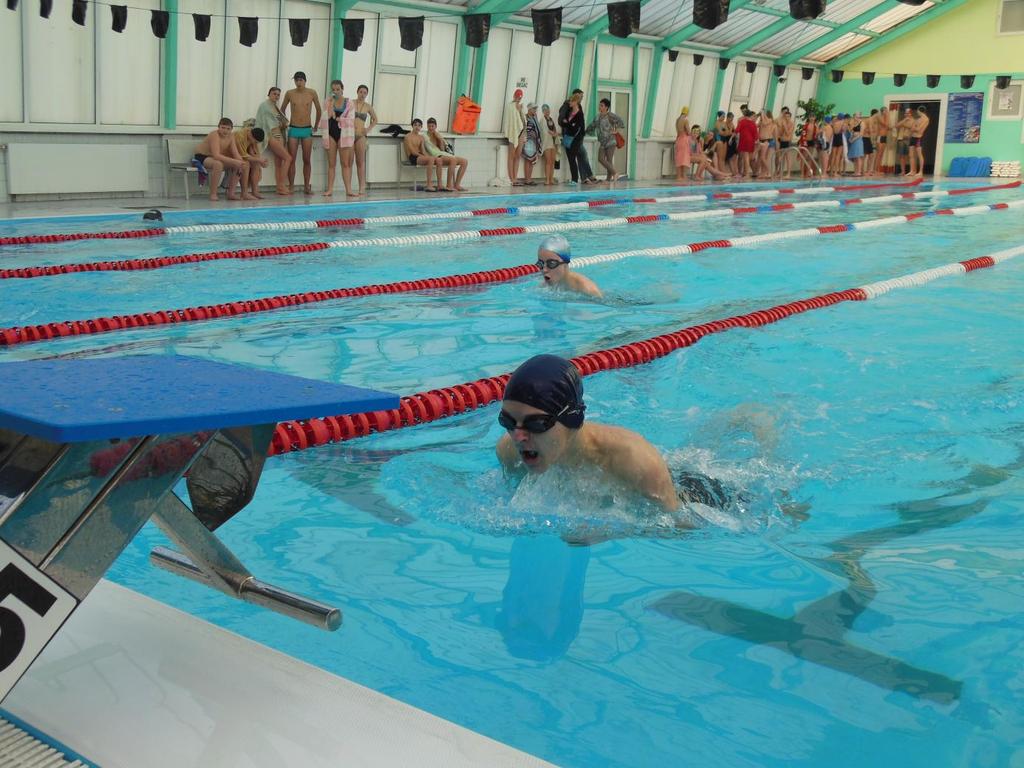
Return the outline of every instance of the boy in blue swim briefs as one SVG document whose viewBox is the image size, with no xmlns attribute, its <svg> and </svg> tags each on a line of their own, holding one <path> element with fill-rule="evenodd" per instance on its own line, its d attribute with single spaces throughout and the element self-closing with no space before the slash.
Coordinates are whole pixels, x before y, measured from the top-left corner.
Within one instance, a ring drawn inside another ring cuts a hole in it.
<svg viewBox="0 0 1024 768">
<path fill-rule="evenodd" d="M 293 187 L 296 174 L 296 163 L 299 146 L 301 142 L 303 160 L 304 194 L 312 195 L 311 176 L 312 171 L 311 162 L 313 126 L 319 124 L 322 110 L 317 91 L 306 87 L 306 74 L 298 70 L 293 79 L 296 87 L 287 91 L 281 106 L 282 113 L 289 109 L 288 149 L 292 159 L 288 172 L 289 182 Z M 315 108 L 315 120 L 310 114 Z"/>
</svg>

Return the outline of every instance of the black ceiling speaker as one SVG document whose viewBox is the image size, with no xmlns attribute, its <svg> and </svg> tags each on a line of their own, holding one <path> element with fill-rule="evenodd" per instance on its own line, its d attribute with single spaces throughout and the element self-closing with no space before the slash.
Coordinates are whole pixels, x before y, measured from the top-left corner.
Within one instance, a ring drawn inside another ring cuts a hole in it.
<svg viewBox="0 0 1024 768">
<path fill-rule="evenodd" d="M 1009 85 L 1011 80 L 1011 76 L 1005 75 L 1001 75 L 996 77 L 995 82 L 995 87 L 1000 90 L 1006 89 Z"/>
<path fill-rule="evenodd" d="M 744 63 L 747 74 L 752 74 L 756 71 L 757 67 L 757 63 L 753 61 L 748 61 Z"/>
<path fill-rule="evenodd" d="M 111 12 L 112 30 L 117 33 L 121 33 L 126 29 L 127 15 L 127 6 L 123 5 L 110 5 Z"/>
<path fill-rule="evenodd" d="M 700 54 L 693 54 L 692 58 L 694 66 L 699 66 L 703 63 L 704 55 Z"/>
<path fill-rule="evenodd" d="M 905 83 L 907 78 L 907 74 L 898 73 L 893 75 L 893 82 L 896 87 L 903 87 Z"/>
<path fill-rule="evenodd" d="M 669 61 L 674 63 L 677 59 L 679 54 L 678 50 L 670 49 L 667 52 L 667 56 Z"/>
<path fill-rule="evenodd" d="M 53 0 L 40 0 L 40 16 L 43 18 L 49 18 L 52 12 Z"/>
<path fill-rule="evenodd" d="M 939 84 L 940 80 L 940 75 L 926 75 L 926 81 L 927 87 L 932 89 L 936 88 Z"/>
<path fill-rule="evenodd" d="M 258 17 L 238 17 L 239 33 L 239 40 L 240 44 L 246 47 L 251 47 L 258 41 Z"/>
<path fill-rule="evenodd" d="M 469 47 L 480 48 L 483 43 L 487 42 L 489 38 L 490 20 L 490 14 L 487 13 L 483 14 L 470 14 L 463 16 L 466 35 L 466 43 Z"/>
<path fill-rule="evenodd" d="M 862 72 L 861 78 L 864 85 L 870 85 L 874 82 L 875 76 L 875 72 Z"/>
<path fill-rule="evenodd" d="M 208 39 L 211 27 L 211 16 L 208 14 L 200 14 L 192 13 L 194 25 L 194 36 L 197 41 L 204 42 Z"/>
<path fill-rule="evenodd" d="M 151 10 L 151 29 L 155 37 L 165 40 L 169 26 L 170 16 L 169 11 L 158 10 Z"/>
<path fill-rule="evenodd" d="M 610 35 L 621 38 L 626 38 L 632 33 L 639 32 L 640 22 L 640 0 L 629 0 L 625 2 L 607 3 L 608 29 Z"/>
<path fill-rule="evenodd" d="M 923 4 L 925 0 L 898 0 L 902 3 L 913 6 L 919 6 Z"/>
<path fill-rule="evenodd" d="M 824 13 L 826 5 L 826 0 L 790 0 L 790 13 L 791 17 L 797 20 L 811 20 L 816 18 Z"/>
<path fill-rule="evenodd" d="M 85 27 L 87 7 L 87 0 L 72 0 L 72 19 L 74 23 Z"/>
<path fill-rule="evenodd" d="M 729 0 L 694 0 L 693 9 L 693 23 L 705 29 L 713 29 L 727 21 L 729 10 Z"/>
<path fill-rule="evenodd" d="M 416 17 L 399 17 L 398 21 L 400 33 L 400 47 L 405 50 L 410 51 L 414 51 L 421 47 L 424 27 L 424 16 Z"/>
<path fill-rule="evenodd" d="M 560 37 L 560 33 L 562 21 L 562 8 L 554 8 L 552 9 L 532 9 L 531 13 L 533 25 L 535 43 L 542 46 L 549 46 Z"/>
<path fill-rule="evenodd" d="M 784 76 L 787 68 L 786 65 L 775 64 L 772 69 L 774 76 L 778 78 Z"/>
<path fill-rule="evenodd" d="M 811 80 L 814 74 L 814 69 L 810 67 L 801 67 L 802 79 L 806 81 Z"/>
<path fill-rule="evenodd" d="M 310 23 L 310 19 L 299 19 L 289 18 L 288 22 L 290 38 L 293 46 L 298 47 L 303 47 L 308 40 Z"/>
<path fill-rule="evenodd" d="M 365 20 L 361 18 L 354 19 L 341 19 L 344 40 L 343 45 L 344 49 L 350 51 L 358 51 L 362 43 L 364 34 Z"/>
<path fill-rule="evenodd" d="M 975 79 L 975 75 L 962 75 L 960 79 L 960 87 L 963 89 L 968 89 L 972 87 L 974 83 Z"/>
<path fill-rule="evenodd" d="M 18 0 L 7 0 L 7 6 L 8 10 L 13 10 L 11 11 L 17 10 Z"/>
<path fill-rule="evenodd" d="M 842 82 L 844 75 L 844 70 L 832 70 L 831 75 L 831 79 L 833 83 L 838 83 Z"/>
<path fill-rule="evenodd" d="M 723 71 L 727 69 L 730 63 L 730 59 L 724 58 L 720 58 L 718 64 L 719 62 L 719 69 Z"/>
</svg>

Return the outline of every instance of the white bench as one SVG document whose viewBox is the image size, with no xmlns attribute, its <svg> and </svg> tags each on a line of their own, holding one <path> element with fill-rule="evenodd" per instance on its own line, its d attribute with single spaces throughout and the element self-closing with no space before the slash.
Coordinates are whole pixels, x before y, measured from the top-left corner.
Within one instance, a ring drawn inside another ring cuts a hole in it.
<svg viewBox="0 0 1024 768">
<path fill-rule="evenodd" d="M 184 191 L 186 200 L 190 199 L 189 180 L 189 174 L 195 174 L 198 180 L 198 171 L 191 163 L 195 153 L 195 147 L 199 144 L 199 139 L 193 138 L 167 138 L 165 141 L 166 145 L 168 168 L 168 176 L 173 172 L 181 172 L 184 184 Z M 170 196 L 169 178 L 165 177 L 165 195 Z"/>
</svg>

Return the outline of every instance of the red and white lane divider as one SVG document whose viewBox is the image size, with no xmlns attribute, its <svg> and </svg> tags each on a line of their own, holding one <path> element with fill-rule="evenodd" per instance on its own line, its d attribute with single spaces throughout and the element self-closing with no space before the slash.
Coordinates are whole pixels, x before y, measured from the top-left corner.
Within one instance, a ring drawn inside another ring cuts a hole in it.
<svg viewBox="0 0 1024 768">
<path fill-rule="evenodd" d="M 149 326 L 186 323 L 267 311 L 339 299 L 381 294 L 402 293 L 507 282 L 538 272 L 534 263 L 516 267 L 408 281 L 309 292 L 203 306 L 34 325 L 0 328 L 0 347 L 72 336 L 89 335 Z M 584 267 L 638 256 L 661 257 L 700 252 L 704 250 L 763 244 L 783 240 L 826 234 L 834 234 L 905 223 L 925 217 L 923 213 L 913 213 L 850 224 L 840 224 L 674 246 L 601 254 L 572 260 L 575 267 Z M 976 215 L 992 211 L 1024 207 L 1024 200 L 1013 202 L 931 211 L 926 215 Z"/>
<path fill-rule="evenodd" d="M 464 231 L 417 236 L 347 240 L 188 254 L 184 255 L 113 261 L 90 262 L 0 269 L 0 279 L 23 279 L 97 271 L 138 271 L 228 259 L 252 259 L 368 245 L 397 247 L 444 242 L 467 241 L 496 236 L 511 236 L 583 229 L 610 228 L 624 225 L 725 217 L 749 214 L 783 212 L 807 208 L 831 208 L 862 204 L 890 203 L 914 199 L 927 199 L 952 195 L 963 195 L 1018 187 L 1021 181 L 1004 185 L 980 187 L 950 191 L 911 192 L 868 198 L 814 201 L 676 213 L 668 213 L 507 228 L 488 230 Z"/>
<path fill-rule="evenodd" d="M 65 242 L 92 239 L 131 239 L 186 234 L 237 231 L 307 231 L 322 228 L 335 228 L 412 223 L 435 220 L 470 218 L 497 215 L 520 215 L 526 213 L 538 213 L 622 204 L 667 203 L 767 197 L 789 194 L 812 194 L 891 187 L 907 187 L 921 184 L 921 179 L 910 182 L 896 182 L 856 185 L 814 186 L 740 192 L 722 192 L 649 198 L 597 199 L 570 203 L 481 209 L 391 216 L 313 220 L 286 222 L 257 222 L 175 226 L 116 232 L 104 232 L 30 235 L 11 237 L 0 237 L 0 246 Z"/>
<path fill-rule="evenodd" d="M 942 277 L 982 269 L 1024 254 L 1024 245 L 996 253 L 842 291 L 831 293 L 684 328 L 674 332 L 573 358 L 572 362 L 584 376 L 603 371 L 640 365 L 694 344 L 709 335 L 738 327 L 752 328 L 772 324 L 790 316 L 848 301 L 870 300 L 896 289 L 918 286 Z M 506 374 L 402 397 L 398 409 L 278 423 L 268 454 L 276 455 L 429 422 L 473 410 L 501 399 L 510 374 Z"/>
</svg>

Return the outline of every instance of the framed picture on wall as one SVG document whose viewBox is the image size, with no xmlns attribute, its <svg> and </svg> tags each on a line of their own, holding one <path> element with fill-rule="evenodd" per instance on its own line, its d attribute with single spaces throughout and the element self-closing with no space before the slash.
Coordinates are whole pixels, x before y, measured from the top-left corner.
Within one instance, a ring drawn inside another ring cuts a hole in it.
<svg viewBox="0 0 1024 768">
<path fill-rule="evenodd" d="M 1017 80 L 1011 82 L 1006 89 L 996 89 L 994 81 L 990 87 L 989 111 L 988 118 L 992 120 L 1019 120 L 1024 119 L 1024 81 Z"/>
</svg>

